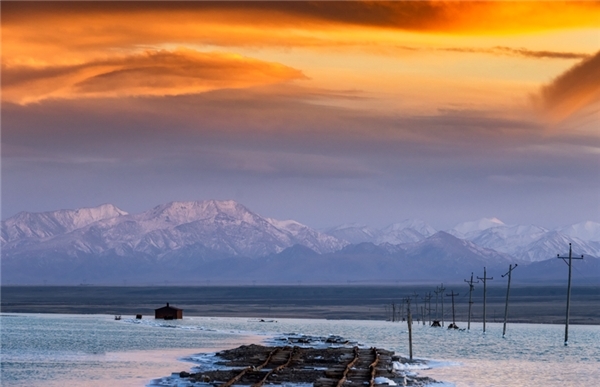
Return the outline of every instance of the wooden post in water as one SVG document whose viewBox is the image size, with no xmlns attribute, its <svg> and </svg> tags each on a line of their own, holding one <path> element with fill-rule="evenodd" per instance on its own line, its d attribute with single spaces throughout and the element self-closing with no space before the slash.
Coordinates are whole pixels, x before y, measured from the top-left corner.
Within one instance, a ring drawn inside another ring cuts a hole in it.
<svg viewBox="0 0 600 387">
<path fill-rule="evenodd" d="M 425 299 L 426 304 L 427 306 L 427 302 L 429 306 L 425 308 L 426 309 L 428 317 L 428 324 L 430 327 L 431 323 L 431 300 L 432 296 L 431 292 L 428 292 Z"/>
<path fill-rule="evenodd" d="M 483 311 L 483 332 L 485 335 L 486 329 L 486 286 L 487 280 L 493 280 L 493 277 L 488 278 L 487 276 L 486 278 L 486 267 L 484 267 L 484 278 L 478 277 L 477 278 L 483 281 L 484 287 Z"/>
<path fill-rule="evenodd" d="M 408 298 L 407 301 L 407 318 L 409 337 L 409 357 L 412 362 L 413 359 L 412 336 L 412 318 L 410 306 L 410 298 Z"/>
<path fill-rule="evenodd" d="M 441 293 L 441 313 L 442 317 L 441 318 L 442 322 L 441 324 L 443 328 L 444 326 L 444 293 L 443 293 L 446 289 L 447 288 L 443 287 L 443 282 L 439 288 L 439 289 Z"/>
<path fill-rule="evenodd" d="M 508 275 L 508 280 L 506 297 L 505 310 L 504 318 L 503 331 L 502 337 L 504 338 L 505 336 L 507 322 L 508 310 L 509 293 L 510 289 L 511 277 L 512 270 L 518 266 L 518 264 L 515 264 L 515 266 L 509 265 L 509 271 L 505 274 L 500 277 L 506 277 L 504 276 Z"/>
<path fill-rule="evenodd" d="M 572 259 L 583 259 L 584 257 L 582 254 L 581 257 L 572 257 L 572 247 L 570 242 L 569 245 L 569 257 L 562 257 L 557 254 L 557 258 L 563 259 L 567 264 L 569 268 L 568 275 L 568 281 L 567 298 L 566 311 L 565 330 L 565 334 L 564 345 L 567 346 L 568 344 L 568 333 L 569 323 L 570 301 L 571 285 L 572 263 Z M 564 259 L 568 258 L 568 262 Z"/>
<path fill-rule="evenodd" d="M 454 297 L 460 295 L 457 293 L 453 293 L 455 292 L 451 291 L 451 294 L 447 294 L 447 296 L 451 296 L 452 300 L 452 315 L 453 319 L 452 326 L 455 330 L 457 327 L 455 321 L 455 310 Z"/>
<path fill-rule="evenodd" d="M 472 299 L 472 291 L 474 290 L 474 286 L 473 283 L 479 283 L 479 281 L 475 282 L 473 282 L 473 273 L 472 271 L 470 281 L 464 280 L 464 281 L 468 283 L 470 287 L 469 292 L 469 298 L 468 317 L 468 325 L 467 330 L 470 331 L 471 314 L 472 304 L 473 304 Z"/>
<path fill-rule="evenodd" d="M 413 294 L 415 301 L 415 308 L 416 310 L 415 314 L 417 318 L 417 323 L 419 322 L 419 318 L 418 316 L 419 312 L 418 299 L 418 295 L 415 290 L 413 293 Z"/>
<path fill-rule="evenodd" d="M 440 292 L 439 287 L 436 287 L 436 290 L 434 292 L 436 296 L 435 313 L 435 320 L 438 320 L 438 296 Z"/>
</svg>

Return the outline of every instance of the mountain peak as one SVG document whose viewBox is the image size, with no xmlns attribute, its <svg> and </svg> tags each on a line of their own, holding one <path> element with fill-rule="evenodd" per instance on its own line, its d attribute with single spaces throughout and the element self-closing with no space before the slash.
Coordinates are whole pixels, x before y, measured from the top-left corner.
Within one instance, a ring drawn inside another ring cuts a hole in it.
<svg viewBox="0 0 600 387">
<path fill-rule="evenodd" d="M 499 227 L 507 225 L 497 218 L 494 217 L 490 218 L 482 218 L 478 220 L 470 221 L 465 222 L 457 224 L 452 230 L 450 230 L 452 234 L 456 234 L 466 236 L 470 233 L 482 231 L 494 227 Z"/>
<path fill-rule="evenodd" d="M 60 210 L 37 213 L 25 212 L 21 212 L 10 218 L 2 222 L 2 234 L 3 242 L 8 242 L 25 238 L 46 238 L 72 231 L 91 224 L 98 221 L 127 215 L 127 212 L 121 210 L 117 207 L 111 204 L 103 204 L 96 207 L 87 207 L 74 210 Z"/>
<path fill-rule="evenodd" d="M 586 221 L 578 223 L 558 229 L 561 233 L 584 240 L 593 241 L 600 241 L 600 223 L 592 221 Z"/>
<path fill-rule="evenodd" d="M 232 200 L 218 201 L 220 200 L 207 200 L 203 201 L 175 201 L 165 204 L 156 206 L 151 210 L 144 212 L 146 218 L 156 218 L 178 224 L 182 224 L 201 219 L 213 218 L 219 214 L 223 213 L 229 216 L 233 216 L 237 217 L 251 214 L 251 212 L 244 206 Z"/>
</svg>

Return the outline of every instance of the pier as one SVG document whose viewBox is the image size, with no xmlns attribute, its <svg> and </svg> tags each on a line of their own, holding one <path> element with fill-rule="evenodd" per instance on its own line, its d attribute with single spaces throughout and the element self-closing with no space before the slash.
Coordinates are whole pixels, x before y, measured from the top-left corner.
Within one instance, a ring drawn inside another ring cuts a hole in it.
<svg viewBox="0 0 600 387">
<path fill-rule="evenodd" d="M 407 359 L 396 356 L 391 351 L 377 348 L 341 347 L 316 348 L 286 345 L 279 347 L 249 345 L 216 353 L 223 360 L 217 364 L 223 366 L 222 370 L 203 371 L 193 374 L 181 372 L 180 377 L 196 382 L 203 382 L 220 387 L 241 386 L 261 387 L 265 385 L 313 384 L 314 387 L 368 386 L 373 387 L 381 385 L 421 386 L 434 381 L 427 377 L 409 376 L 403 372 L 394 370 L 393 362 L 408 363 Z"/>
</svg>

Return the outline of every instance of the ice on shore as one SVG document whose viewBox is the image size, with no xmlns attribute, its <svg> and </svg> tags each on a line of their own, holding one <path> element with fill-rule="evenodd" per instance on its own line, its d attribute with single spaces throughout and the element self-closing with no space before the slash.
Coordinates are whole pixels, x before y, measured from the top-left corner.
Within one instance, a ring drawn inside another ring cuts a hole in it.
<svg viewBox="0 0 600 387">
<path fill-rule="evenodd" d="M 423 363 L 403 363 L 396 361 L 395 360 L 392 364 L 393 370 L 396 372 L 405 371 L 430 369 L 432 367 L 427 364 Z"/>
<path fill-rule="evenodd" d="M 390 386 L 397 386 L 397 383 L 390 379 L 383 377 L 376 377 L 374 380 L 375 384 L 381 385 L 382 384 L 386 384 Z"/>
</svg>

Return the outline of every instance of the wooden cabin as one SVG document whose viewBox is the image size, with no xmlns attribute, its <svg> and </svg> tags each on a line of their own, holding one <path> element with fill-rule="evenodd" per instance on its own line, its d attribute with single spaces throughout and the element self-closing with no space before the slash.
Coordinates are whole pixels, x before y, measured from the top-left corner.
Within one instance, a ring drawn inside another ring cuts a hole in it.
<svg viewBox="0 0 600 387">
<path fill-rule="evenodd" d="M 167 302 L 166 306 L 156 309 L 155 310 L 155 319 L 166 319 L 164 320 L 182 319 L 183 317 L 183 310 L 169 305 Z"/>
</svg>

